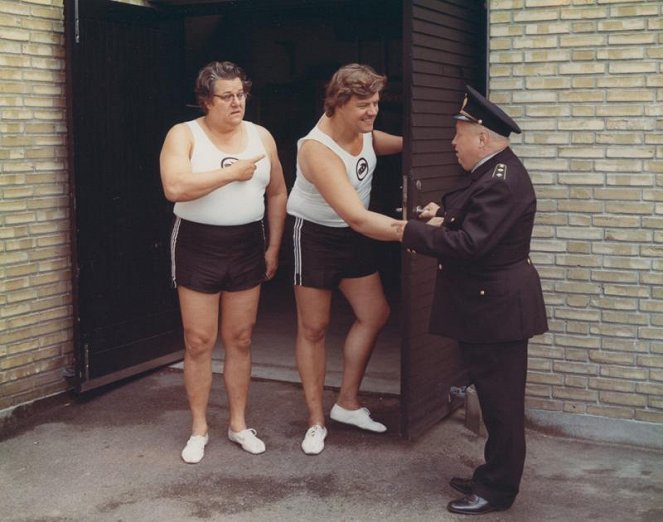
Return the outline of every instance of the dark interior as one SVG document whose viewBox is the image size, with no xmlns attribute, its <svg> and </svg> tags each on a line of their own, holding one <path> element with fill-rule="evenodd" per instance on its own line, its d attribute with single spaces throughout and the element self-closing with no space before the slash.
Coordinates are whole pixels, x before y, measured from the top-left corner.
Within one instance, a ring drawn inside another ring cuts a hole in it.
<svg viewBox="0 0 663 522">
<path fill-rule="evenodd" d="M 245 118 L 267 128 L 276 140 L 288 188 L 294 183 L 297 140 L 308 132 L 322 114 L 325 84 L 341 65 L 356 62 L 368 64 L 389 78 L 387 87 L 382 96 L 376 128 L 399 135 L 403 134 L 402 101 L 402 5 L 400 0 L 369 1 L 321 1 L 279 2 L 279 6 L 251 2 L 251 9 L 242 8 L 242 3 L 187 7 L 185 19 L 185 69 L 182 92 L 186 93 L 184 119 L 193 119 L 201 114 L 195 103 L 192 87 L 199 69 L 212 60 L 229 60 L 243 66 L 253 84 Z M 255 339 L 285 339 L 285 342 L 270 342 L 271 350 L 283 350 L 294 364 L 295 307 L 290 281 L 291 253 L 284 248 L 281 253 L 281 267 L 275 281 L 263 285 L 260 318 L 256 326 Z M 400 363 L 394 353 L 400 347 L 399 324 L 401 265 L 399 244 L 375 242 L 379 250 L 380 272 L 392 312 L 390 327 L 389 349 L 380 344 L 373 357 L 388 356 L 395 380 L 398 381 Z M 402 184 L 401 155 L 379 158 L 371 199 L 371 209 L 397 218 L 401 215 Z M 351 323 L 351 310 L 340 296 L 335 295 L 328 343 L 331 357 L 336 357 L 344 334 Z M 264 355 L 256 351 L 253 361 L 259 364 Z"/>
<path fill-rule="evenodd" d="M 402 6 L 400 1 L 387 0 L 375 1 L 305 1 L 280 3 L 277 9 L 267 3 L 243 7 L 248 2 L 232 4 L 225 3 L 180 7 L 185 13 L 185 73 L 182 80 L 187 94 L 185 118 L 196 118 L 200 113 L 195 104 L 192 89 L 198 70 L 212 60 L 230 60 L 242 66 L 253 83 L 251 97 L 247 104 L 247 119 L 265 126 L 276 140 L 288 188 L 295 182 L 296 141 L 310 130 L 322 113 L 325 83 L 339 66 L 353 61 L 368 64 L 389 77 L 387 87 L 383 94 L 376 129 L 402 135 Z M 402 178 L 400 156 L 379 158 L 370 208 L 395 217 L 400 215 Z M 398 245 L 380 244 L 381 271 L 385 285 L 391 292 L 398 289 L 400 278 L 400 257 Z M 288 265 L 288 252 L 283 252 L 282 263 Z"/>
</svg>

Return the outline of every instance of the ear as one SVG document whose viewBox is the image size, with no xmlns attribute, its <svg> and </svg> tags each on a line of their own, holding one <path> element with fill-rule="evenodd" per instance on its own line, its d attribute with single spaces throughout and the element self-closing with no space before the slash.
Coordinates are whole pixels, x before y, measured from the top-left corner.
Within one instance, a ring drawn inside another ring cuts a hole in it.
<svg viewBox="0 0 663 522">
<path fill-rule="evenodd" d="M 488 144 L 489 140 L 489 134 L 486 132 L 482 130 L 479 134 L 479 143 L 480 147 L 484 147 Z"/>
</svg>

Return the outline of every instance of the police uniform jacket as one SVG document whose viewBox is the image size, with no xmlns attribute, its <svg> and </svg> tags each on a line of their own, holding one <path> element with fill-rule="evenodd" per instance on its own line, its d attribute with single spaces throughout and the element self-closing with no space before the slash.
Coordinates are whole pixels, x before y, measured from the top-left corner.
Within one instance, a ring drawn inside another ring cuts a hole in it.
<svg viewBox="0 0 663 522">
<path fill-rule="evenodd" d="M 536 208 L 536 196 L 526 169 L 510 148 L 506 148 L 468 174 L 459 187 L 443 196 L 438 215 L 445 218 L 441 227 L 434 227 L 423 222 L 409 221 L 404 230 L 403 245 L 418 253 L 438 258 L 438 270 L 430 322 L 430 332 L 470 343 L 489 343 L 522 340 L 547 331 L 546 313 L 539 276 L 528 256 Z"/>
</svg>

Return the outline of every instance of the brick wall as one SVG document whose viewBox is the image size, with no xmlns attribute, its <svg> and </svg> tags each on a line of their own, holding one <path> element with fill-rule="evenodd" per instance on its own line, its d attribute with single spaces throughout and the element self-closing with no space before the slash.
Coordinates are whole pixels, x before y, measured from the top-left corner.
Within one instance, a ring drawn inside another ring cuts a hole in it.
<svg viewBox="0 0 663 522">
<path fill-rule="evenodd" d="M 663 423 L 663 75 L 663 3 L 657 0 L 491 0 L 490 4 L 490 96 L 516 118 L 524 132 L 513 140 L 515 150 L 524 161 L 536 185 L 539 209 L 531 255 L 542 274 L 551 331 L 531 344 L 527 408 L 657 423 Z"/>
<path fill-rule="evenodd" d="M 55 394 L 67 388 L 62 369 L 71 366 L 72 348 L 72 326 L 68 182 L 66 168 L 66 144 L 63 24 L 62 0 L 0 0 L 0 409 Z"/>
</svg>

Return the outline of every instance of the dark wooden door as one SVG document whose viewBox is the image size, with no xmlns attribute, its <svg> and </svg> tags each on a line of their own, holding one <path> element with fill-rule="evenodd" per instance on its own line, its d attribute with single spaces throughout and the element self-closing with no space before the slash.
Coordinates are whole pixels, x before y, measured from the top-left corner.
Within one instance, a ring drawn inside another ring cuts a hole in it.
<svg viewBox="0 0 663 522">
<path fill-rule="evenodd" d="M 170 287 L 169 240 L 173 208 L 165 199 L 161 190 L 158 157 L 166 131 L 177 120 L 182 98 L 178 79 L 182 70 L 183 34 L 180 20 L 166 18 L 154 10 L 105 0 L 65 0 L 65 13 L 70 185 L 72 204 L 76 363 L 78 390 L 84 391 L 154 367 L 182 358 L 182 334 L 176 295 Z"/>
<path fill-rule="evenodd" d="M 409 219 L 416 218 L 415 208 L 431 201 L 439 202 L 441 195 L 452 187 L 461 173 L 450 143 L 453 138 L 455 122 L 452 117 L 460 107 L 466 82 L 485 92 L 487 17 L 483 2 L 472 0 L 415 0 L 404 2 L 404 108 L 406 143 L 403 157 L 404 177 L 404 208 Z M 402 408 L 402 432 L 409 439 L 415 438 L 452 411 L 460 402 L 450 394 L 450 387 L 466 384 L 466 378 L 460 364 L 457 345 L 453 340 L 427 334 L 436 270 L 436 259 L 404 251 L 402 255 L 403 333 L 401 400 Z"/>
</svg>

